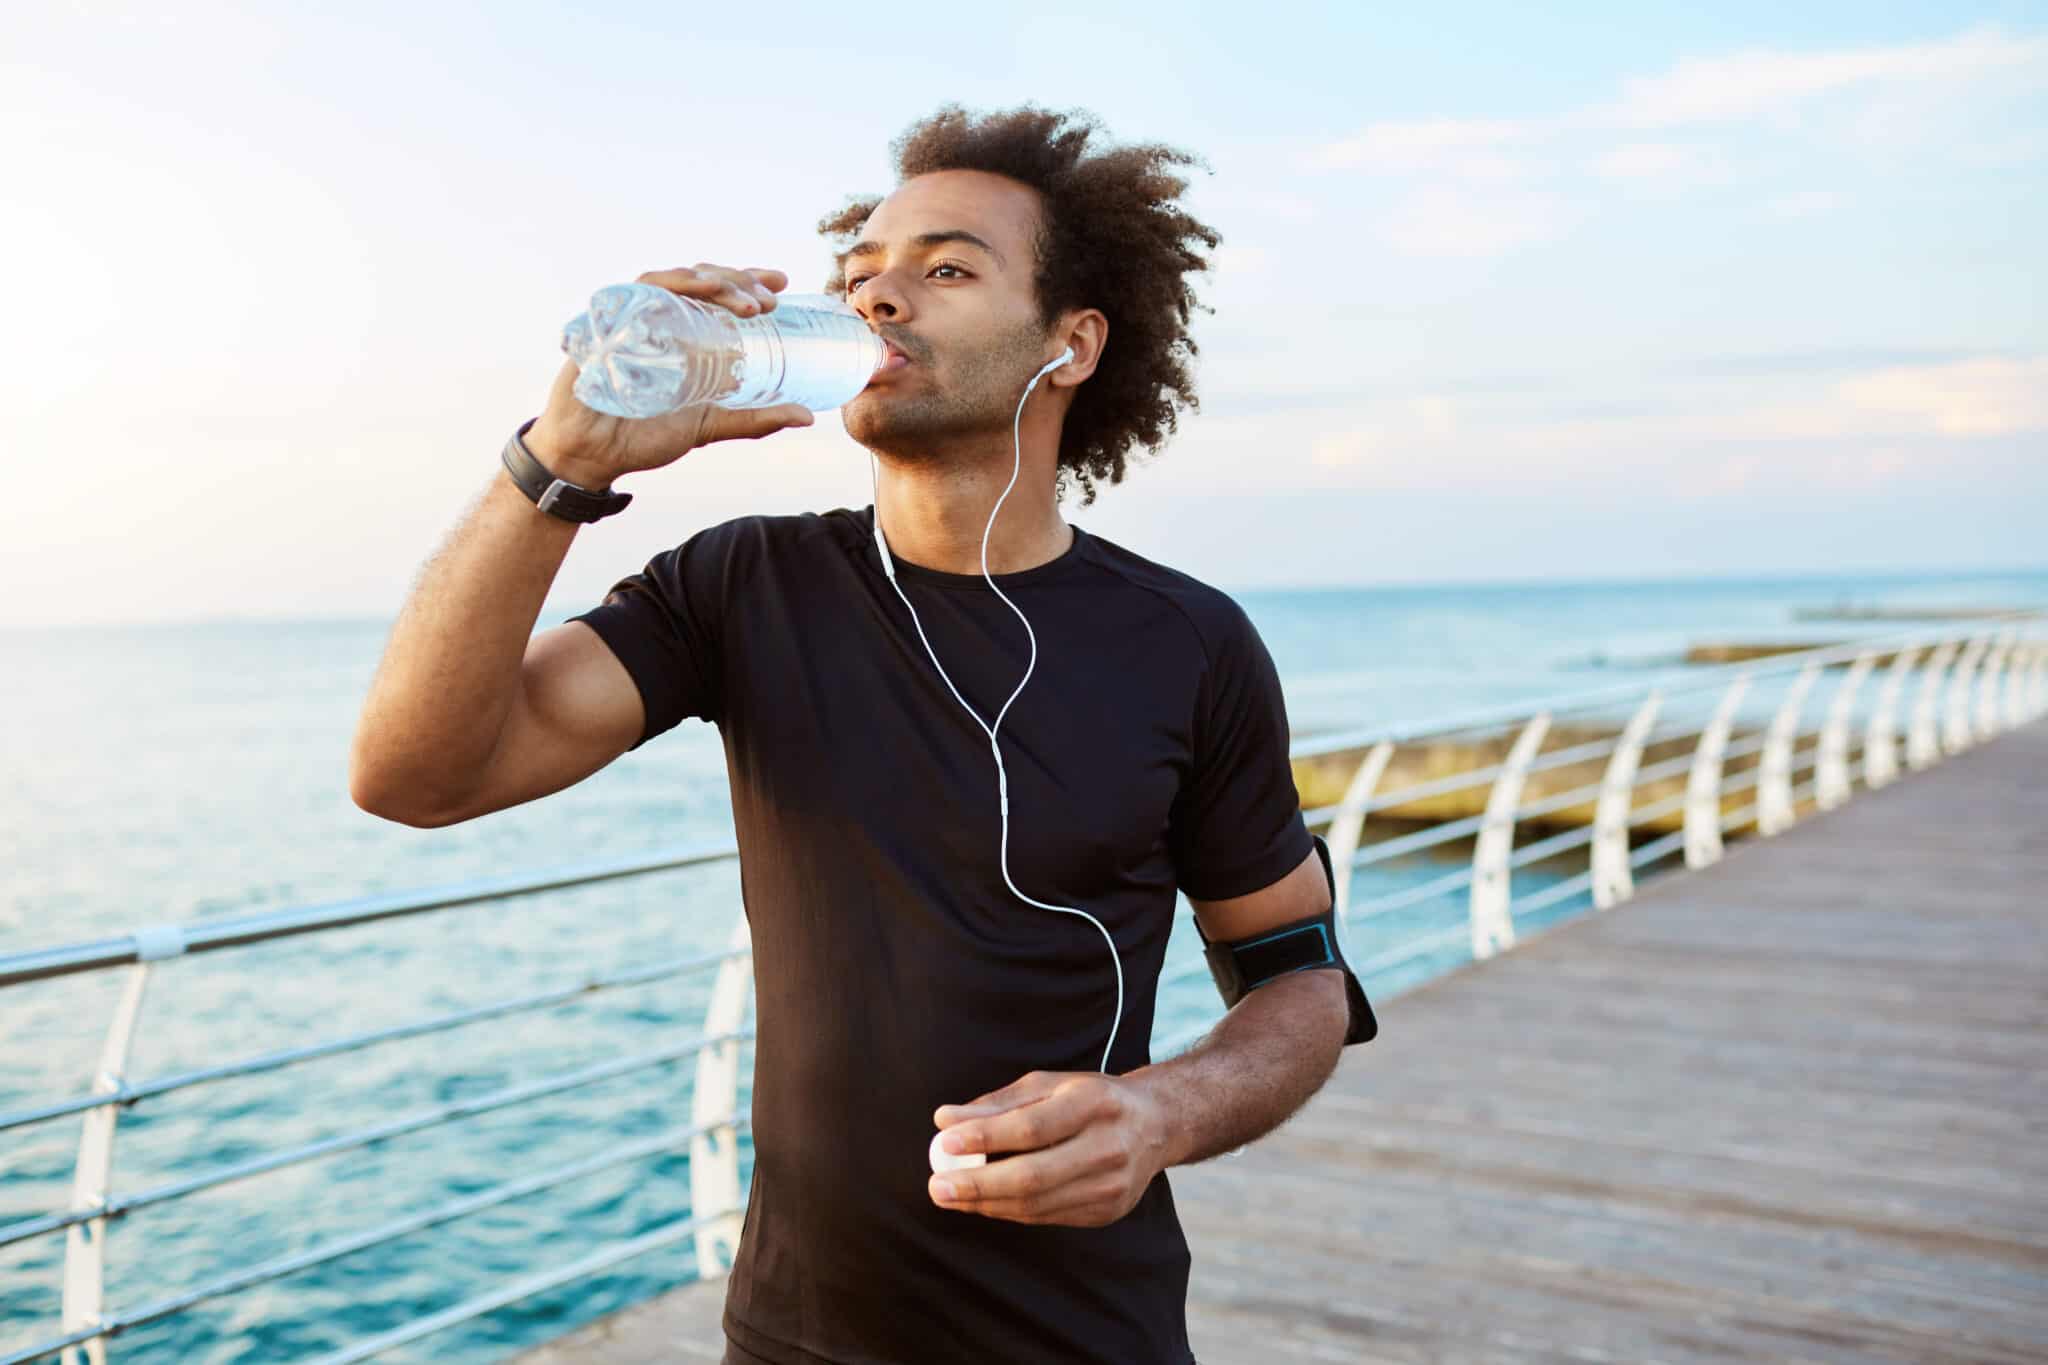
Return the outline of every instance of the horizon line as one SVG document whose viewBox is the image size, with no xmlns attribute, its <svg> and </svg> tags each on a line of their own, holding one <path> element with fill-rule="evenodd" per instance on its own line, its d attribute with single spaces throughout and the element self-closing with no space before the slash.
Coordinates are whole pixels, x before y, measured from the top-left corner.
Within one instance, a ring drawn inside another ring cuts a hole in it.
<svg viewBox="0 0 2048 1365">
<path fill-rule="evenodd" d="M 2048 561 L 2036 564 L 1966 568 L 1926 566 L 1839 570 L 1784 570 L 1733 574 L 1712 572 L 1660 577 L 1633 577 L 1623 574 L 1559 577 L 1328 581 L 1314 584 L 1211 585 L 1229 595 L 1336 592 L 1422 592 L 1461 589 L 1519 589 L 1633 586 L 1695 586 L 1714 582 L 1727 585 L 1858 579 L 1874 582 L 1903 578 L 1965 579 L 2012 576 L 2048 576 Z M 225 625 L 378 623 L 392 624 L 402 606 L 386 614 L 352 610 L 296 615 L 211 613 L 198 615 L 49 622 L 0 621 L 0 631 L 19 632 Z M 1947 603 L 1935 610 L 1985 606 L 1980 603 Z M 2048 609 L 2048 597 L 2034 604 L 2010 604 L 2015 611 L 2034 605 Z M 588 608 L 592 603 L 570 609 L 569 616 Z M 550 613 L 545 602 L 536 622 Z"/>
</svg>

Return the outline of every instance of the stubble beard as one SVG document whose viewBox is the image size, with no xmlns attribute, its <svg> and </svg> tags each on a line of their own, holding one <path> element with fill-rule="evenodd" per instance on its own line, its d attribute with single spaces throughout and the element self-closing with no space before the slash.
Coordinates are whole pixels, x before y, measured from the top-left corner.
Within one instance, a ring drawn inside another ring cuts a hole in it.
<svg viewBox="0 0 2048 1365">
<path fill-rule="evenodd" d="M 941 370 L 930 370 L 926 357 L 913 357 L 914 366 L 928 367 L 916 392 L 907 393 L 864 392 L 842 407 L 842 422 L 851 439 L 892 463 L 935 467 L 956 462 L 962 454 L 993 443 L 990 438 L 999 434 L 1006 450 L 1019 399 L 1046 341 L 1043 330 L 1027 322 L 990 335 L 985 344 L 971 349 L 950 347 Z"/>
</svg>

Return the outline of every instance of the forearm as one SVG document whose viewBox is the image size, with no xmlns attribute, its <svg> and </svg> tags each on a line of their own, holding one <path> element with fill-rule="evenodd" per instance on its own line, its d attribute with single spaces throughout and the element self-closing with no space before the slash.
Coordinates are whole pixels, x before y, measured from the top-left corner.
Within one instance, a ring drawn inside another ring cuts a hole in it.
<svg viewBox="0 0 2048 1365">
<path fill-rule="evenodd" d="M 573 540 L 578 524 L 543 513 L 498 471 L 421 572 L 397 619 L 363 706 L 351 752 L 351 788 L 359 804 L 401 817 L 457 800 L 486 770 L 518 693 L 524 654 L 545 599 Z"/>
<path fill-rule="evenodd" d="M 1273 981 L 1247 994 L 1202 1041 L 1185 1054 L 1127 1074 L 1155 1100 L 1164 1125 L 1164 1167 L 1199 1161 L 1240 1147 L 1275 1129 L 1321 1087 L 1335 1069 L 1349 1019 L 1341 972 L 1307 969 Z"/>
</svg>

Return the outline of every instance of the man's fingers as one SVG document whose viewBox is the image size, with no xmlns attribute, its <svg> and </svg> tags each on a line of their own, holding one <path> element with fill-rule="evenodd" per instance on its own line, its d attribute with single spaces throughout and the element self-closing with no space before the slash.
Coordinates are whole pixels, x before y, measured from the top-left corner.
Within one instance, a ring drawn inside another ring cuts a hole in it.
<svg viewBox="0 0 2048 1365">
<path fill-rule="evenodd" d="M 1044 1072 L 1034 1071 L 998 1090 L 982 1095 L 963 1105 L 944 1105 L 934 1110 L 934 1124 L 943 1130 L 966 1119 L 1002 1112 L 1021 1104 L 1033 1103 L 1050 1094 L 1061 1082 L 1073 1073 Z"/>
<path fill-rule="evenodd" d="M 1052 1090 L 1037 1099 L 990 1112 L 977 1106 L 947 1107 L 940 1109 L 941 1149 L 955 1153 L 1032 1151 L 1062 1141 L 1097 1121 L 1113 1121 L 1121 1115 L 1117 1090 L 1093 1074 L 1068 1074 L 1057 1078 Z M 969 1111 L 948 1115 L 948 1109 Z"/>
<path fill-rule="evenodd" d="M 933 1175 L 927 1183 L 933 1199 L 948 1207 L 964 1207 L 989 1201 L 1018 1200 L 1059 1203 L 1072 1196 L 1064 1194 L 1064 1186 L 1100 1176 L 1100 1165 L 1082 1143 L 1070 1141 L 1046 1150 L 1016 1156 L 980 1167 L 951 1170 Z"/>
<path fill-rule="evenodd" d="M 968 1120 L 948 1128 L 941 1140 L 942 1149 L 958 1154 L 1032 1152 L 1060 1143 L 1082 1132 L 1103 1113 L 1097 1096 L 1077 1086 L 1056 1091 L 1040 1101 L 1012 1108 L 991 1116 Z"/>
<path fill-rule="evenodd" d="M 775 303 L 774 288 L 751 272 L 700 262 L 696 266 L 646 272 L 638 277 L 638 282 L 662 287 L 683 296 L 720 305 L 737 314 L 747 316 L 772 309 Z"/>
<path fill-rule="evenodd" d="M 1131 1183 L 1145 1172 L 1134 1167 L 1131 1115 L 1117 1083 L 1096 1073 L 1033 1073 L 971 1105 L 940 1107 L 941 1150 L 964 1153 L 1016 1153 L 980 1166 L 935 1173 L 928 1182 L 928 1196 L 941 1208 L 1019 1222 L 1101 1226 L 1127 1212 L 1137 1192 Z"/>
<path fill-rule="evenodd" d="M 1119 1200 L 1119 1190 L 1105 1182 L 1082 1181 L 1072 1184 L 1044 1198 L 983 1200 L 971 1204 L 947 1203 L 941 1206 L 949 1210 L 1027 1224 L 1059 1224 L 1077 1226 L 1101 1226 L 1113 1220 Z"/>
<path fill-rule="evenodd" d="M 737 439 L 758 439 L 788 428 L 814 425 L 815 417 L 808 409 L 799 404 L 784 404 L 762 409 L 721 409 L 712 416 L 712 433 L 706 437 L 710 441 Z"/>
<path fill-rule="evenodd" d="M 720 281 L 725 286 L 716 297 L 730 307 L 740 300 L 759 310 L 771 310 L 775 304 L 774 291 L 751 271 L 736 269 L 701 261 L 692 269 L 699 278 Z"/>
<path fill-rule="evenodd" d="M 946 1210 L 1030 1223 L 1060 1222 L 1086 1226 L 1098 1225 L 1114 1217 L 1126 1194 L 1120 1176 L 1083 1157 L 1077 1161 L 1046 1164 L 1047 1152 L 1028 1157 L 1015 1157 L 988 1167 L 942 1173 L 931 1178 L 929 1191 L 935 1203 Z M 1010 1167 L 1000 1182 L 986 1178 L 1001 1167 Z M 951 1188 L 950 1196 L 941 1193 L 940 1186 Z"/>
</svg>

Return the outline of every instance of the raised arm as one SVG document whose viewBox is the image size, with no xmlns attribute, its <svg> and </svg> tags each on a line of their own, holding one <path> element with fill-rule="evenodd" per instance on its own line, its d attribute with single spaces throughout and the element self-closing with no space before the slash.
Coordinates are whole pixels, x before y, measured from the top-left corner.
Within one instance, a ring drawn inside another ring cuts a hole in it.
<svg viewBox="0 0 2048 1365">
<path fill-rule="evenodd" d="M 423 572 L 399 615 L 364 703 L 349 757 L 351 799 L 364 811 L 420 828 L 451 824 L 560 789 L 601 768 L 634 743 L 643 720 L 642 699 L 623 666 L 587 626 L 571 622 L 533 636 L 533 626 L 578 526 L 541 512 L 502 474 L 495 477 Z"/>
<path fill-rule="evenodd" d="M 497 470 L 486 488 L 426 566 L 400 612 L 366 698 L 350 752 L 348 786 L 359 808 L 398 822 L 425 827 L 454 823 L 560 790 L 606 765 L 638 740 L 644 721 L 644 703 L 625 667 L 590 627 L 574 621 L 535 635 L 532 629 L 579 525 L 542 511 Z M 711 441 L 758 437 L 813 421 L 809 411 L 795 404 L 735 412 L 698 404 L 658 418 L 626 420 L 594 412 L 574 397 L 576 367 L 566 362 L 557 375 L 545 410 L 524 440 L 549 473 L 589 490 L 605 490 L 626 473 L 658 468 Z M 769 310 L 788 279 L 779 271 L 700 266 L 645 274 L 639 279 L 746 316 Z"/>
</svg>

